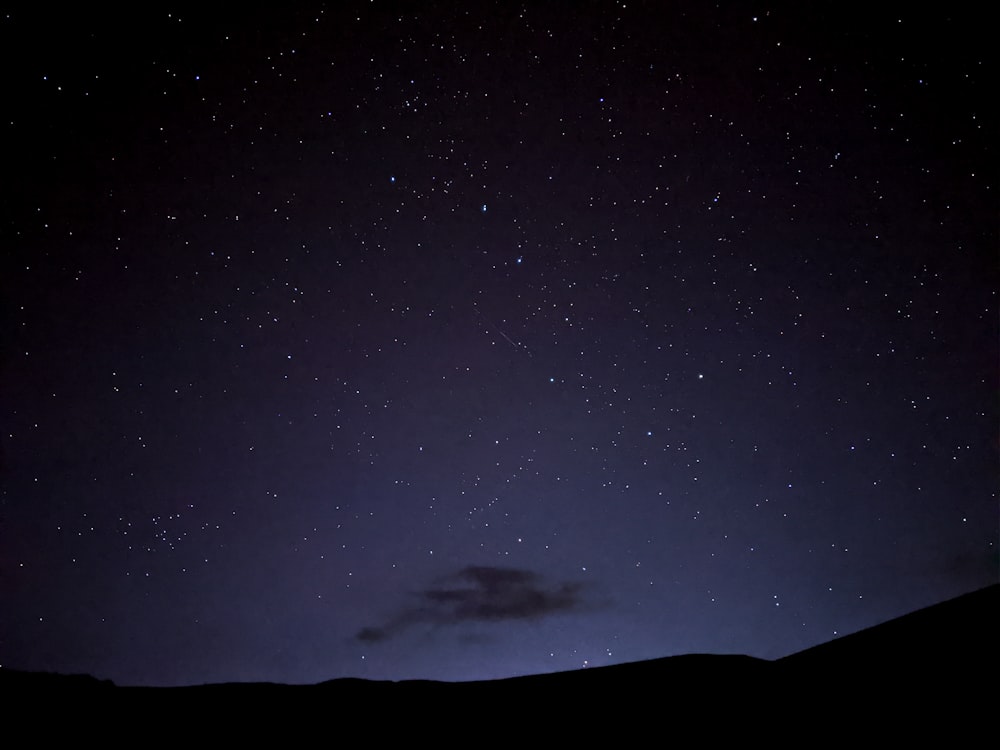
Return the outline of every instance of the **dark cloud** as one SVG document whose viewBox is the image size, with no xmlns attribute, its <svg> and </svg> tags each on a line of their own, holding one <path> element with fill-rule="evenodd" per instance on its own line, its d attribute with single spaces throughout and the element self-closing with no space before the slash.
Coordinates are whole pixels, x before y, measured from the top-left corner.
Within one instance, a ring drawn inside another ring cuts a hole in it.
<svg viewBox="0 0 1000 750">
<path fill-rule="evenodd" d="M 538 574 L 527 570 L 486 566 L 469 566 L 442 580 L 440 585 L 428 588 L 418 593 L 416 603 L 400 611 L 384 625 L 365 627 L 357 633 L 356 638 L 361 641 L 371 643 L 385 640 L 418 623 L 446 625 L 474 622 L 486 622 L 539 619 L 551 615 L 579 611 L 584 605 L 581 595 L 582 584 L 575 582 L 565 582 L 546 584 Z"/>
<path fill-rule="evenodd" d="M 356 638 L 361 641 L 373 643 L 384 640 L 388 637 L 388 633 L 383 628 L 368 627 L 363 628 L 357 633 Z"/>
</svg>

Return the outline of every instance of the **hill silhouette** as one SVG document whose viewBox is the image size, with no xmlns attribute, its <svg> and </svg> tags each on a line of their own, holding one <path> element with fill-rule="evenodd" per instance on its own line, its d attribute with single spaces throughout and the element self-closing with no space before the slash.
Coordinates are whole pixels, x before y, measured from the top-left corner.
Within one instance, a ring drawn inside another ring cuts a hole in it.
<svg viewBox="0 0 1000 750">
<path fill-rule="evenodd" d="M 167 729 L 197 723 L 246 729 L 293 722 L 308 725 L 334 715 L 340 723 L 378 715 L 373 730 L 383 737 L 417 737 L 428 733 L 454 737 L 459 725 L 475 725 L 477 733 L 512 733 L 538 726 L 559 727 L 559 736 L 587 738 L 592 731 L 606 732 L 610 721 L 620 728 L 618 737 L 633 736 L 633 732 L 663 731 L 666 724 L 689 727 L 707 721 L 716 722 L 704 730 L 731 732 L 740 727 L 763 731 L 775 721 L 785 732 L 802 722 L 811 725 L 810 736 L 817 740 L 817 721 L 835 734 L 859 725 L 898 735 L 918 735 L 930 727 L 947 731 L 952 739 L 972 735 L 975 726 L 987 726 L 997 705 L 996 673 L 1000 627 L 1000 584 L 977 591 L 774 661 L 739 655 L 685 655 L 575 671 L 475 682 L 333 680 L 314 685 L 239 683 L 170 688 L 129 687 L 83 675 L 61 675 L 0 669 L 0 690 L 12 718 L 42 710 L 49 714 L 78 713 L 77 726 L 107 733 L 106 720 L 127 716 L 141 721 L 166 721 Z M 468 742 L 478 744 L 479 734 Z"/>
</svg>

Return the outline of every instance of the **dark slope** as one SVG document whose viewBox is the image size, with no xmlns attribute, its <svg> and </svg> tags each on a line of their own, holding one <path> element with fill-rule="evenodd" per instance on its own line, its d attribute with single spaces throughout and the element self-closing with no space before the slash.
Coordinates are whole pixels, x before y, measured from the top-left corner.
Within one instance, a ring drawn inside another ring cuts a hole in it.
<svg viewBox="0 0 1000 750">
<path fill-rule="evenodd" d="M 791 655 L 778 661 L 782 668 L 796 672 L 809 673 L 819 670 L 839 674 L 863 670 L 869 674 L 887 672 L 899 679 L 917 678 L 930 670 L 941 676 L 969 677 L 978 672 L 992 671 L 998 663 L 1000 626 L 1000 583 L 915 612 Z"/>
<path fill-rule="evenodd" d="M 477 744 L 496 734 L 508 736 L 543 727 L 547 736 L 587 738 L 594 734 L 619 738 L 672 727 L 699 728 L 709 736 L 777 732 L 782 736 L 796 736 L 800 726 L 823 727 L 821 734 L 849 735 L 859 728 L 887 737 L 916 736 L 930 730 L 945 731 L 952 740 L 967 737 L 990 722 L 996 702 L 997 634 L 1000 630 L 1000 584 L 984 589 L 772 662 L 744 656 L 690 655 L 577 671 L 480 682 L 452 683 L 425 681 L 379 682 L 344 678 L 310 686 L 267 684 L 227 684 L 174 688 L 121 687 L 85 676 L 63 676 L 0 670 L 0 691 L 11 716 L 25 716 L 42 711 L 75 714 L 72 720 L 47 727 L 51 731 L 102 732 L 125 715 L 135 721 L 161 723 L 167 732 L 195 726 L 224 726 L 241 735 L 261 730 L 285 732 L 334 721 L 329 731 L 361 724 L 369 737 L 386 739 L 436 735 L 454 740 L 470 730 L 469 743 Z"/>
</svg>

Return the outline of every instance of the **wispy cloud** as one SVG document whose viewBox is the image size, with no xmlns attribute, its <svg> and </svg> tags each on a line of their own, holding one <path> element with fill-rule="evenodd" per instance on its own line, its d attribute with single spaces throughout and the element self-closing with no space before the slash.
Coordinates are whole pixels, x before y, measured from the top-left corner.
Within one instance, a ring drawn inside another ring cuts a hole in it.
<svg viewBox="0 0 1000 750">
<path fill-rule="evenodd" d="M 581 610 L 584 603 L 581 596 L 582 584 L 575 582 L 546 583 L 539 574 L 527 570 L 486 566 L 469 566 L 442 580 L 441 584 L 418 592 L 416 602 L 402 609 L 381 626 L 365 627 L 356 634 L 357 639 L 366 642 L 378 642 L 392 638 L 412 626 L 421 623 L 447 625 L 471 622 L 490 622 L 510 620 L 530 620 Z"/>
</svg>

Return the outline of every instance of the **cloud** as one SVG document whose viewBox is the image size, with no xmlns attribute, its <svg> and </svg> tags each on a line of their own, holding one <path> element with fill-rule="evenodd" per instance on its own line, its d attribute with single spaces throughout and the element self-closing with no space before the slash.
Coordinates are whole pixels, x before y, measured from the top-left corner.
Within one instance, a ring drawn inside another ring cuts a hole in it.
<svg viewBox="0 0 1000 750">
<path fill-rule="evenodd" d="M 378 642 L 384 640 L 388 637 L 388 633 L 384 629 L 375 627 L 364 627 L 357 633 L 356 638 L 363 642 Z"/>
<path fill-rule="evenodd" d="M 442 580 L 439 585 L 418 592 L 416 603 L 401 610 L 383 625 L 362 628 L 355 636 L 359 641 L 370 643 L 384 641 L 419 623 L 450 625 L 474 622 L 491 622 L 517 620 L 534 620 L 553 615 L 577 611 L 583 608 L 580 583 L 572 582 L 546 584 L 538 574 L 527 570 L 486 566 L 468 566 Z"/>
</svg>

